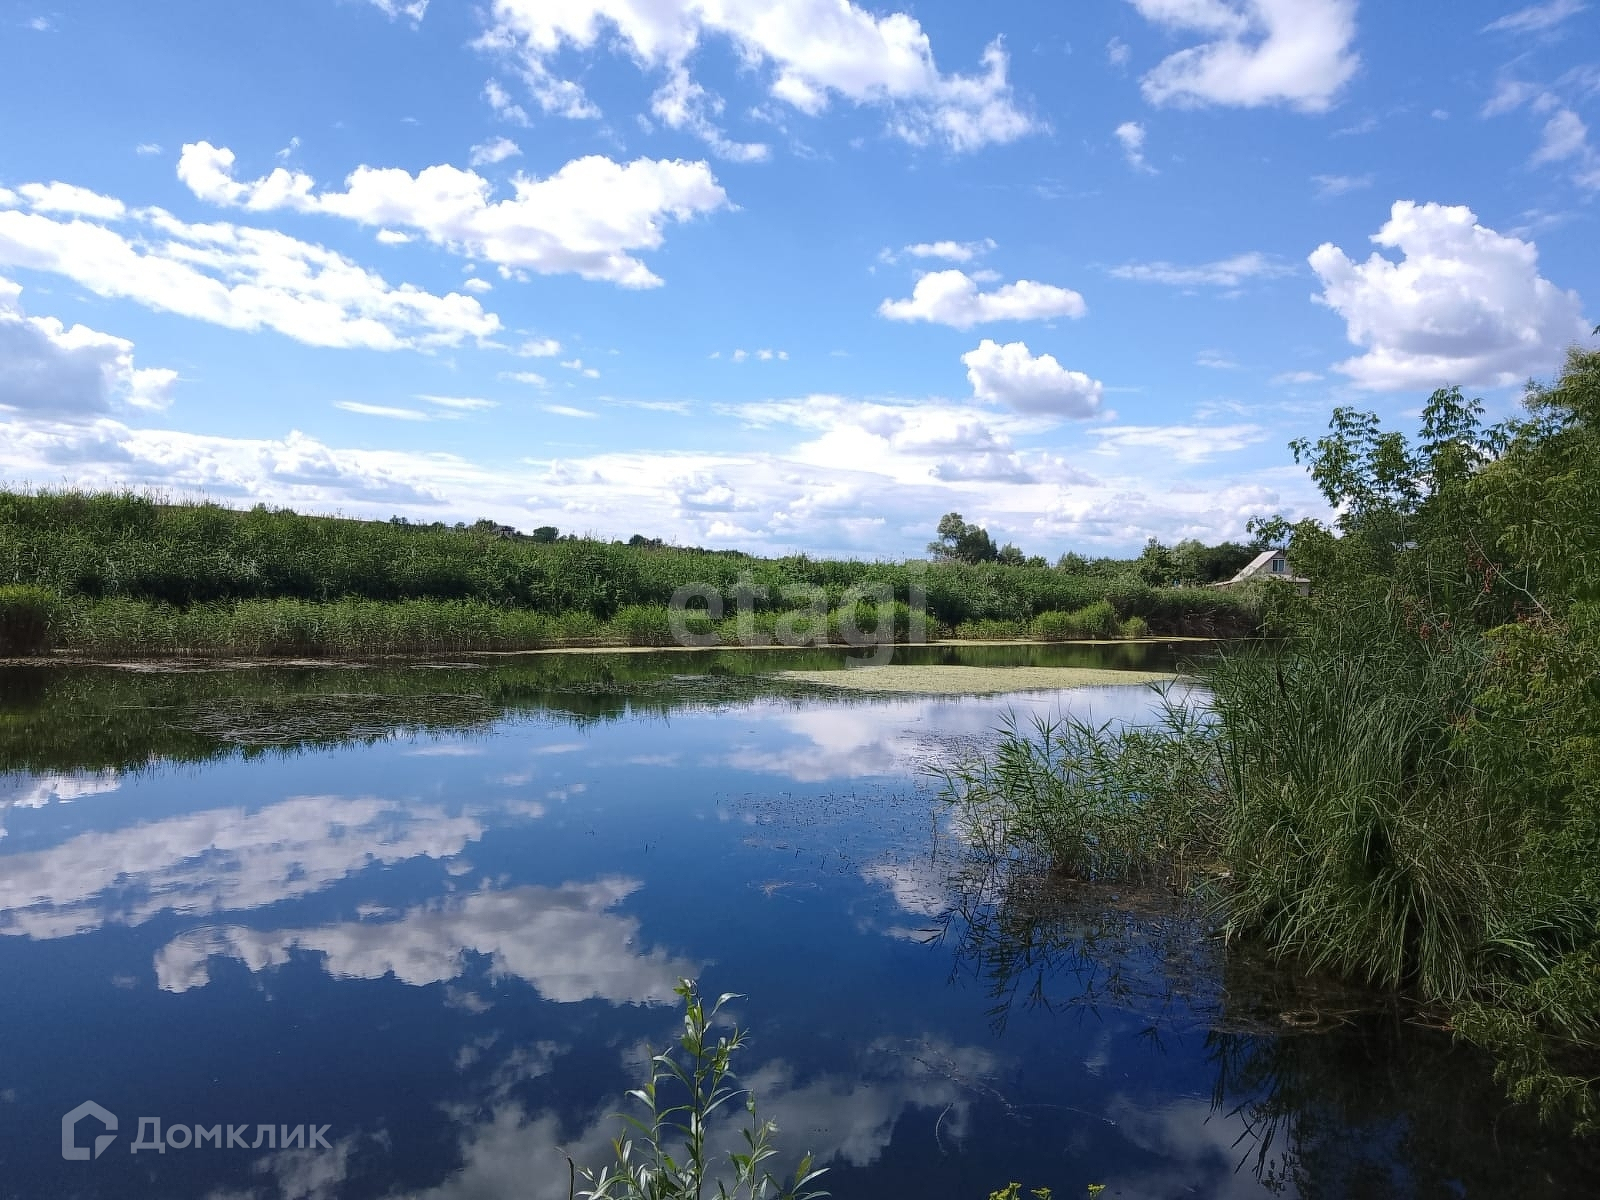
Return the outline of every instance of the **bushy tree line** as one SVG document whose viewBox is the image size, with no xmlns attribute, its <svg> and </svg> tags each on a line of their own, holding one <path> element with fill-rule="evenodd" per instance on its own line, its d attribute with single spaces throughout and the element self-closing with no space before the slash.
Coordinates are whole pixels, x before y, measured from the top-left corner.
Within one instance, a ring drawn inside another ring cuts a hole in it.
<svg viewBox="0 0 1600 1200">
<path fill-rule="evenodd" d="M 759 613 L 792 608 L 795 587 L 821 587 L 831 608 L 845 602 L 851 588 L 886 584 L 903 603 L 922 587 L 935 628 L 954 629 L 973 621 L 1026 623 L 1042 613 L 1072 613 L 1102 600 L 1111 603 L 1119 618 L 1142 617 L 1156 633 L 1247 633 L 1253 629 L 1252 602 L 1214 593 L 1161 591 L 1166 581 L 1124 561 L 1121 571 L 1052 569 L 1043 559 L 969 561 L 956 555 L 931 564 L 822 559 L 801 555 L 764 559 L 736 552 L 677 548 L 638 535 L 629 544 L 562 535 L 550 526 L 523 537 L 489 520 L 456 527 L 310 516 L 262 507 L 241 511 L 213 504 L 164 504 L 134 493 L 0 492 L 0 586 L 31 587 L 64 600 L 134 600 L 182 608 L 274 599 L 317 603 L 418 601 L 471 603 L 554 615 L 583 614 L 605 623 L 632 607 L 666 607 L 679 587 L 707 583 L 731 599 L 743 590 Z M 17 598 L 17 621 L 30 620 Z"/>
</svg>

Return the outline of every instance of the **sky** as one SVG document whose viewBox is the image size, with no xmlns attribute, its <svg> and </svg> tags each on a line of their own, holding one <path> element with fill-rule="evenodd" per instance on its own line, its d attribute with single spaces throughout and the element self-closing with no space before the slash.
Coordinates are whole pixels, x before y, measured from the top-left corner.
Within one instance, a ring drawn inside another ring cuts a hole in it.
<svg viewBox="0 0 1600 1200">
<path fill-rule="evenodd" d="M 886 0 L 163 0 L 161 4 L 0 2 L 0 482 L 12 487 L 134 487 L 168 497 L 422 521 L 476 520 L 752 551 L 893 558 L 917 553 L 953 510 L 1034 555 L 1133 553 L 1147 540 L 1240 538 L 1251 515 L 1325 511 L 1286 443 L 1322 431 L 1334 405 L 1356 405 L 1408 428 L 1433 388 L 1460 384 L 1501 418 L 1600 318 L 1600 4 L 1343 0 Z"/>
</svg>

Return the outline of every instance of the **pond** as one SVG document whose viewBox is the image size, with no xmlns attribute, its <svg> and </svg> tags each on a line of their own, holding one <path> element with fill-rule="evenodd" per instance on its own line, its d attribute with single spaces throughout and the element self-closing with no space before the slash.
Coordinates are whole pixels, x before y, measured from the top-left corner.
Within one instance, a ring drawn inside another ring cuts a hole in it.
<svg viewBox="0 0 1600 1200">
<path fill-rule="evenodd" d="M 959 696 L 848 691 L 780 672 L 843 670 L 843 652 L 819 651 L 545 655 L 414 665 L 134 668 L 0 667 L 0 1197 L 311 1199 L 358 1197 L 558 1198 L 568 1195 L 566 1155 L 598 1165 L 649 1055 L 678 1030 L 674 983 L 693 976 L 707 993 L 740 992 L 730 1010 L 752 1034 L 738 1067 L 788 1150 L 815 1153 L 833 1197 L 981 1200 L 1013 1179 L 1069 1198 L 1104 1183 L 1106 1196 L 1554 1196 L 1593 1191 L 1595 1163 L 1507 1108 L 1480 1057 L 1380 1004 L 1271 969 L 1156 897 L 995 886 L 946 828 L 932 767 L 985 743 L 1006 714 L 1141 721 L 1159 698 L 1143 685 Z M 1194 646 L 926 647 L 896 654 L 901 663 L 1168 669 Z"/>
</svg>

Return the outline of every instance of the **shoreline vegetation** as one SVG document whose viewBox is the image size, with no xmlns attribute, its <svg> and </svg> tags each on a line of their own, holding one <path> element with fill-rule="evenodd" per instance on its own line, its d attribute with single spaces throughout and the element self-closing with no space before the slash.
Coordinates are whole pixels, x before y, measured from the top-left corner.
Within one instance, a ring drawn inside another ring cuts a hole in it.
<svg viewBox="0 0 1600 1200">
<path fill-rule="evenodd" d="M 1573 350 L 1554 384 L 1529 384 L 1523 415 L 1485 429 L 1480 404 L 1441 389 L 1425 405 L 1418 440 L 1384 428 L 1374 414 L 1336 408 L 1325 437 L 1291 444 L 1339 518 L 1332 527 L 1305 520 L 1287 531 L 1294 566 L 1317 582 L 1311 597 L 1284 597 L 1281 641 L 1223 649 L 1194 671 L 1210 696 L 1203 711 L 1173 702 L 1155 727 L 1099 727 L 1071 720 L 1012 726 L 996 745 L 945 774 L 946 796 L 966 840 L 1017 880 L 1161 887 L 1203 902 L 1229 945 L 1244 941 L 1283 960 L 1413 1001 L 1444 1029 L 1490 1053 L 1511 1098 L 1587 1137 L 1600 1132 L 1600 488 L 1600 352 Z"/>
<path fill-rule="evenodd" d="M 958 640 L 1096 641 L 1161 637 L 1240 637 L 1260 632 L 1266 607 L 1261 590 L 1155 585 L 1207 580 L 1248 550 L 1191 546 L 1180 556 L 1154 543 L 1139 560 L 1090 560 L 1067 554 L 1056 565 L 954 541 L 934 563 L 817 559 L 802 555 L 774 558 L 669 546 L 637 536 L 629 544 L 560 535 L 548 528 L 525 535 L 488 521 L 451 526 L 310 516 L 260 506 L 244 511 L 209 503 L 167 503 L 133 492 L 0 491 L 0 658 L 62 651 L 85 656 L 358 657 L 599 647 L 667 647 L 702 639 L 725 647 Z"/>
</svg>

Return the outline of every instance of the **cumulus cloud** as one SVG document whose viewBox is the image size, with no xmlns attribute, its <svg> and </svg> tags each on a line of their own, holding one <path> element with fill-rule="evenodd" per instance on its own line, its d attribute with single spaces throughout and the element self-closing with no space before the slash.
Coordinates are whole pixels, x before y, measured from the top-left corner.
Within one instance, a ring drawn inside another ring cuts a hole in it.
<svg viewBox="0 0 1600 1200">
<path fill-rule="evenodd" d="M 470 152 L 469 160 L 472 166 L 490 165 L 499 163 L 513 157 L 520 156 L 522 152 L 519 146 L 512 140 L 503 136 L 497 136 L 486 142 L 473 146 Z"/>
<path fill-rule="evenodd" d="M 1109 273 L 1116 278 L 1186 287 L 1199 286 L 1237 287 L 1251 279 L 1275 277 L 1293 273 L 1295 268 L 1260 252 L 1253 251 L 1208 263 L 1186 266 L 1164 261 L 1124 264 L 1111 268 Z"/>
<path fill-rule="evenodd" d="M 183 146 L 178 176 L 197 196 L 212 203 L 258 211 L 283 208 L 338 216 L 369 226 L 409 229 L 450 250 L 489 260 L 508 270 L 530 270 L 543 274 L 571 273 L 636 289 L 659 286 L 663 281 L 628 251 L 657 249 L 664 241 L 664 226 L 728 207 L 728 198 L 704 162 L 640 159 L 623 165 L 598 154 L 571 161 L 547 178 L 514 175 L 509 198 L 493 200 L 494 185 L 475 172 L 446 165 L 430 166 L 413 175 L 403 169 L 359 167 L 345 179 L 345 191 L 318 191 L 311 176 L 278 168 L 253 182 L 234 179 L 234 152 L 203 142 Z"/>
<path fill-rule="evenodd" d="M 483 45 L 516 55 L 532 93 L 546 111 L 586 117 L 596 111 L 575 81 L 558 78 L 553 62 L 564 49 L 588 50 L 600 44 L 619 46 L 644 68 L 666 72 L 669 88 L 684 93 L 688 65 L 699 48 L 714 37 L 728 40 L 744 64 L 767 69 L 770 96 L 811 116 L 823 112 L 836 96 L 855 104 L 887 107 L 891 131 L 913 143 L 939 142 L 958 152 L 1015 140 L 1038 127 L 1016 104 L 1007 77 L 1008 59 L 998 39 L 984 50 L 980 71 L 967 75 L 943 73 L 936 65 L 930 39 L 915 17 L 898 12 L 879 17 L 847 0 L 745 0 L 733 5 L 710 0 L 664 0 L 644 6 L 628 0 L 573 0 L 554 6 L 546 0 L 495 0 Z M 698 100 L 703 118 L 715 105 L 702 91 Z"/>
<path fill-rule="evenodd" d="M 1336 367 L 1362 387 L 1374 389 L 1427 388 L 1453 384 L 1488 386 L 1509 385 L 1556 366 L 1566 346 L 1585 338 L 1589 331 L 1577 292 L 1563 290 L 1539 274 L 1536 245 L 1479 225 L 1469 208 L 1399 201 L 1372 242 L 1401 254 L 1398 263 L 1376 251 L 1362 264 L 1351 260 L 1339 247 L 1324 243 L 1308 258 L 1323 287 L 1316 299 L 1345 319 L 1349 341 L 1367 351 Z"/>
<path fill-rule="evenodd" d="M 1047 414 L 1075 419 L 1086 419 L 1099 414 L 1104 385 L 1085 374 L 1064 368 L 1050 354 L 1032 355 L 1023 342 L 1002 345 L 985 338 L 977 348 L 962 356 L 975 397 L 980 401 L 1002 404 L 1019 412 Z"/>
<path fill-rule="evenodd" d="M 132 342 L 78 324 L 68 327 L 53 317 L 27 317 L 20 302 L 21 286 L 0 276 L 0 409 L 64 418 L 103 414 L 124 405 L 144 409 L 163 409 L 170 403 L 170 390 L 178 375 L 170 369 L 134 367 Z"/>
<path fill-rule="evenodd" d="M 1145 159 L 1143 149 L 1146 138 L 1146 131 L 1141 123 L 1130 121 L 1117 126 L 1114 133 L 1123 150 L 1124 155 L 1129 164 L 1137 170 L 1152 174 L 1157 172 Z"/>
<path fill-rule="evenodd" d="M 221 223 L 189 225 L 156 208 L 125 214 L 127 232 L 111 227 L 109 215 L 90 221 L 88 209 L 123 213 L 120 202 L 97 203 L 53 184 L 41 189 L 19 188 L 17 193 L 33 202 L 35 212 L 0 207 L 0 264 L 64 275 L 100 297 L 130 299 L 145 306 L 248 332 L 268 328 L 314 346 L 385 349 L 430 347 L 486 339 L 500 329 L 500 320 L 471 298 L 454 292 L 441 297 L 405 283 L 397 287 L 331 250 L 273 231 Z"/>
<path fill-rule="evenodd" d="M 881 316 L 900 321 L 926 321 L 966 330 L 977 324 L 1003 320 L 1035 320 L 1059 317 L 1080 318 L 1088 309 L 1081 295 L 1073 290 L 1026 280 L 1005 285 L 991 292 L 980 292 L 975 279 L 958 268 L 924 274 L 916 283 L 910 299 L 884 300 L 878 310 Z"/>
<path fill-rule="evenodd" d="M 1308 112 L 1326 111 L 1360 66 L 1354 50 L 1356 0 L 1129 0 L 1145 18 L 1175 32 L 1196 34 L 1209 40 L 1170 55 L 1142 78 L 1142 92 L 1156 105 L 1256 107 L 1283 103 Z"/>
<path fill-rule="evenodd" d="M 946 240 L 910 244 L 903 248 L 902 254 L 921 259 L 942 259 L 948 261 L 966 263 L 996 248 L 997 243 L 991 237 L 977 241 L 961 242 Z M 895 255 L 886 255 L 891 262 Z"/>
</svg>

